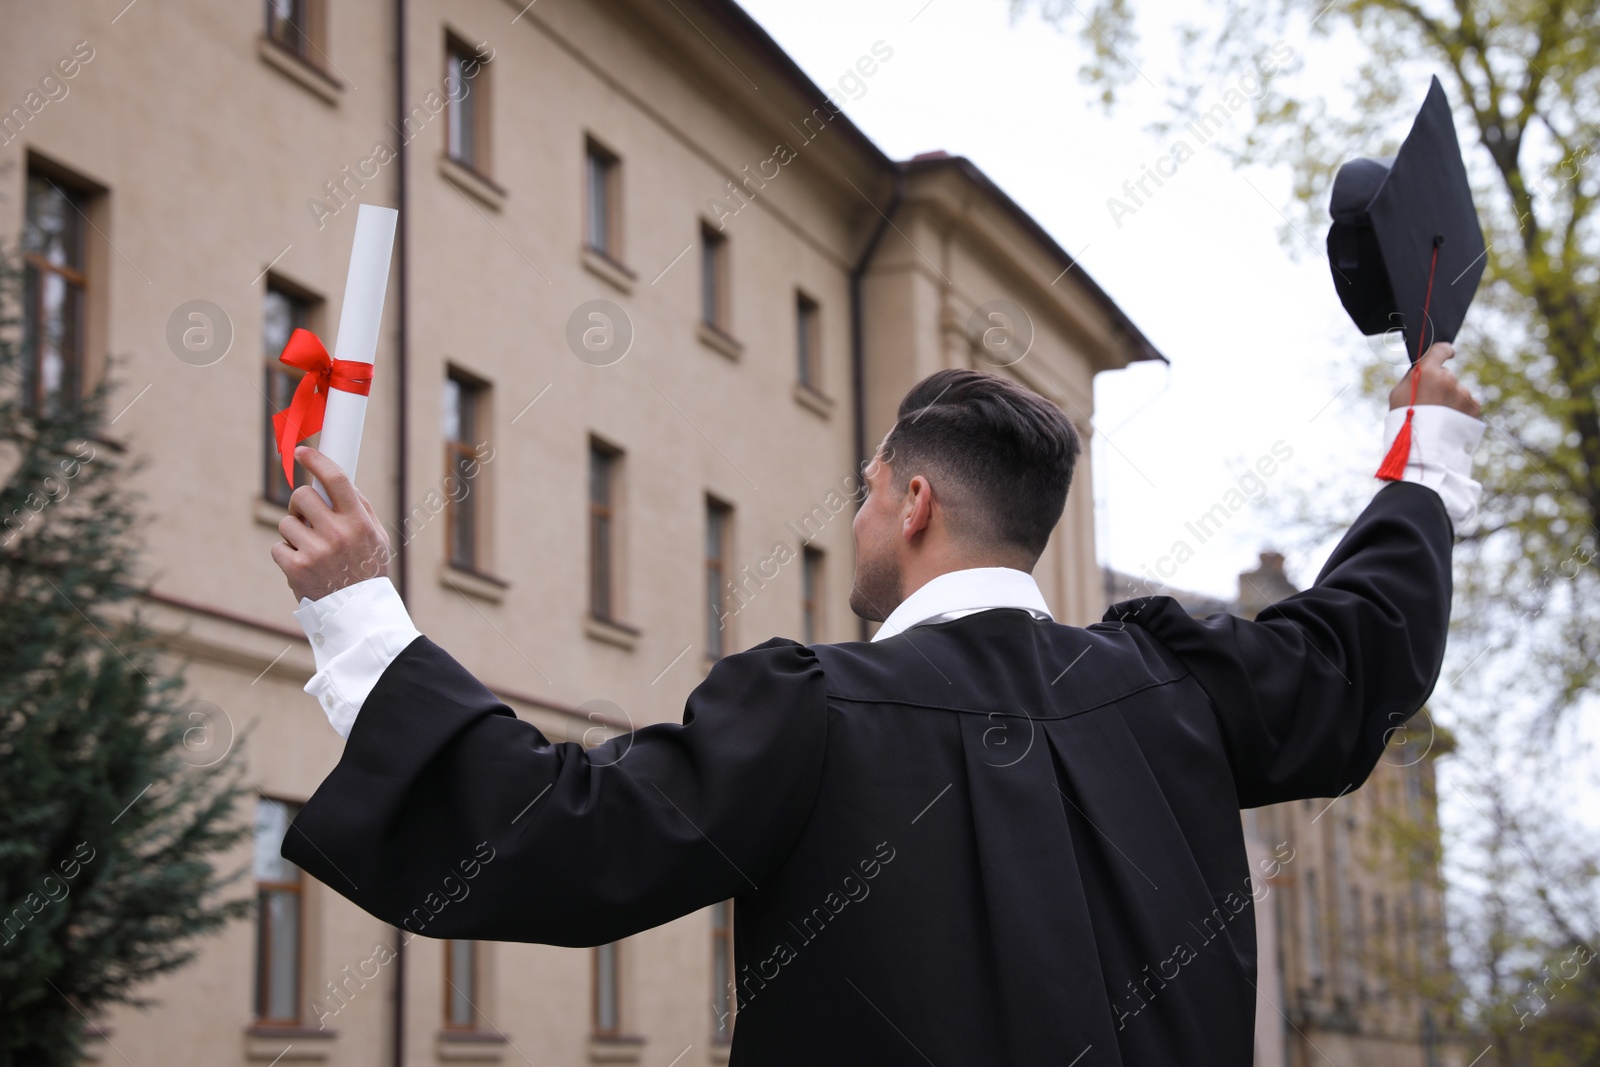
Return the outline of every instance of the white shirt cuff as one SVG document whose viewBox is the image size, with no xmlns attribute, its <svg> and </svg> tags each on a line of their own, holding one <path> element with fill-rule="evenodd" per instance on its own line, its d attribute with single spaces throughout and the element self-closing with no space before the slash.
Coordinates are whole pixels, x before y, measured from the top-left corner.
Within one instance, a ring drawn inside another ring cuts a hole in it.
<svg viewBox="0 0 1600 1067">
<path fill-rule="evenodd" d="M 1487 427 L 1483 421 L 1452 408 L 1439 405 L 1419 405 L 1414 408 L 1409 456 L 1402 480 L 1426 485 L 1437 492 L 1457 530 L 1475 516 L 1481 495 L 1481 486 L 1471 475 L 1473 455 Z M 1406 408 L 1390 410 L 1385 420 L 1384 453 L 1388 452 L 1405 421 Z"/>
<path fill-rule="evenodd" d="M 303 689 L 319 701 L 332 726 L 346 739 L 362 706 L 386 668 L 419 635 L 400 597 L 387 577 L 376 577 L 352 584 L 315 601 L 303 597 L 294 614 L 312 645 L 317 672 Z"/>
</svg>

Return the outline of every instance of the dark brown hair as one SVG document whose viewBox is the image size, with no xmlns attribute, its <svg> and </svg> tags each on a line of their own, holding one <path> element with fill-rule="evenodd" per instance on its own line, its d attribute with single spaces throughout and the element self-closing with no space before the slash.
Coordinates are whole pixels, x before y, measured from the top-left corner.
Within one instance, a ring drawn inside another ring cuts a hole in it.
<svg viewBox="0 0 1600 1067">
<path fill-rule="evenodd" d="M 899 408 L 896 424 L 883 444 L 883 456 L 893 471 L 895 487 L 902 492 L 917 473 L 928 478 L 949 514 L 953 536 L 1021 550 L 1036 562 L 1061 516 L 1081 445 L 1077 432 L 1065 415 L 1050 402 L 1010 379 L 974 370 L 952 369 L 935 372 L 915 385 L 906 395 Z"/>
</svg>

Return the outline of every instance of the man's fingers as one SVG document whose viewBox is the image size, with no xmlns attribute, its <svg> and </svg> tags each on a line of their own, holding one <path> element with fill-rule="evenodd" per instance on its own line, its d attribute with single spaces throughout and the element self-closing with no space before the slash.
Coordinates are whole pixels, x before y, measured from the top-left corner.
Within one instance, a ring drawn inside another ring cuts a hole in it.
<svg viewBox="0 0 1600 1067">
<path fill-rule="evenodd" d="M 298 517 L 291 514 L 280 520 L 278 528 L 280 534 L 291 549 L 298 551 L 308 547 L 315 538 L 313 531 Z"/>
<path fill-rule="evenodd" d="M 1431 369 L 1441 368 L 1445 362 L 1455 355 L 1453 346 L 1445 342 L 1436 342 L 1426 352 L 1418 364 L 1424 364 Z"/>
<path fill-rule="evenodd" d="M 311 485 L 303 485 L 293 490 L 287 506 L 289 514 L 297 517 L 313 528 L 326 526 L 333 513 L 327 504 Z"/>
<path fill-rule="evenodd" d="M 308 446 L 298 446 L 295 451 L 295 459 L 306 467 L 326 488 L 334 509 L 340 513 L 353 514 L 358 513 L 359 504 L 355 488 L 343 471 L 334 462 L 319 451 Z"/>
</svg>

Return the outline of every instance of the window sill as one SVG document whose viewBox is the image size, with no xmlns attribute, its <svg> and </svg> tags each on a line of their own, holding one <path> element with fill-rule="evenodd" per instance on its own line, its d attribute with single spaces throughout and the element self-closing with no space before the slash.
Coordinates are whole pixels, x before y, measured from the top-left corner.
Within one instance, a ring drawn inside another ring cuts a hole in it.
<svg viewBox="0 0 1600 1067">
<path fill-rule="evenodd" d="M 439 168 L 440 174 L 453 185 L 474 197 L 488 207 L 497 212 L 501 211 L 508 196 L 507 191 L 483 174 L 470 166 L 451 157 L 447 154 L 441 154 Z"/>
<path fill-rule="evenodd" d="M 744 346 L 717 327 L 702 321 L 697 326 L 697 337 L 704 344 L 731 360 L 736 361 L 740 360 Z"/>
<path fill-rule="evenodd" d="M 793 389 L 794 399 L 801 405 L 825 420 L 831 418 L 835 401 L 805 383 L 795 382 Z"/>
<path fill-rule="evenodd" d="M 263 34 L 258 40 L 258 55 L 266 64 L 279 72 L 329 106 L 338 106 L 344 87 L 342 83 Z"/>
<path fill-rule="evenodd" d="M 585 633 L 590 638 L 631 651 L 635 649 L 640 631 L 637 627 L 611 620 L 603 619 L 590 615 L 585 618 Z"/>
<path fill-rule="evenodd" d="M 462 567 L 446 561 L 440 565 L 439 579 L 442 586 L 495 603 L 501 603 L 510 584 L 506 580 Z"/>
<path fill-rule="evenodd" d="M 504 1035 L 494 1031 L 441 1030 L 436 1037 L 436 1052 L 439 1059 L 453 1061 L 497 1062 L 503 1059 L 509 1041 Z"/>
<path fill-rule="evenodd" d="M 256 497 L 253 502 L 253 518 L 256 523 L 277 530 L 281 521 L 288 513 L 285 506 L 261 497 Z"/>
<path fill-rule="evenodd" d="M 582 264 L 587 270 L 596 275 L 624 294 L 630 294 L 637 276 L 632 271 L 610 257 L 588 245 L 582 247 Z"/>
<path fill-rule="evenodd" d="M 253 1025 L 245 1029 L 245 1058 L 251 1061 L 281 1062 L 327 1060 L 334 1051 L 337 1031 L 311 1027 L 286 1025 Z"/>
<path fill-rule="evenodd" d="M 644 1037 L 625 1035 L 603 1037 L 591 1036 L 589 1040 L 589 1060 L 593 1063 L 638 1063 L 642 1061 L 642 1054 L 646 1043 Z"/>
</svg>

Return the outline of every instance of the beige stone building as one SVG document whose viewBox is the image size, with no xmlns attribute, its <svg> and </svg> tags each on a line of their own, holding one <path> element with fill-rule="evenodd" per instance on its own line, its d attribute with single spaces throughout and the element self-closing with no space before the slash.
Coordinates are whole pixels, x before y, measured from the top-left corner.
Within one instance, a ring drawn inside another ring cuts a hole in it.
<svg viewBox="0 0 1600 1067">
<path fill-rule="evenodd" d="M 394 577 L 419 624 L 551 738 L 576 740 L 677 717 L 713 657 L 779 634 L 830 642 L 862 634 L 847 605 L 856 474 L 908 385 L 943 366 L 995 366 L 1057 402 L 1088 436 L 1094 375 L 1160 354 L 1047 234 L 968 161 L 936 154 L 896 164 L 836 110 L 895 63 L 895 40 L 860 40 L 858 61 L 817 86 L 728 0 L 246 0 L 61 0 L 0 10 L 0 238 L 27 246 L 30 390 L 38 404 L 65 402 L 116 363 L 112 434 L 145 462 L 150 615 L 183 661 L 219 753 L 244 734 L 257 843 L 228 860 L 253 867 L 260 915 L 205 943 L 197 963 L 149 988 L 158 1008 L 110 1012 L 90 1050 L 99 1061 L 141 1064 L 488 1062 L 701 1064 L 725 1060 L 730 915 L 719 906 L 596 951 L 402 938 L 276 857 L 285 821 L 339 758 L 341 743 L 302 687 L 314 662 L 270 553 L 286 493 L 267 427 L 295 384 L 275 358 L 295 325 L 333 339 L 357 202 L 400 206 L 401 224 L 358 480 L 404 549 Z M 1037 575 L 1058 618 L 1088 623 L 1102 612 L 1088 460 Z"/>
<path fill-rule="evenodd" d="M 1290 802 L 1241 813 L 1253 874 L 1257 877 L 1258 987 L 1255 1067 L 1312 1067 L 1328 1063 L 1369 1067 L 1464 1067 L 1462 1035 L 1450 1008 L 1455 990 L 1447 950 L 1434 761 L 1450 753 L 1453 744 L 1425 710 L 1392 735 L 1386 753 L 1364 786 L 1341 797 Z M 1240 574 L 1237 598 L 1227 600 L 1151 585 L 1147 581 L 1107 572 L 1107 594 L 1112 599 L 1155 593 L 1173 595 L 1196 617 L 1223 611 L 1249 618 L 1298 590 L 1286 577 L 1282 554 L 1263 551 L 1258 568 Z"/>
</svg>

